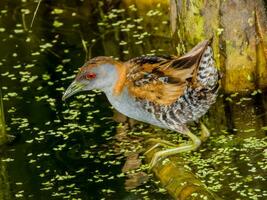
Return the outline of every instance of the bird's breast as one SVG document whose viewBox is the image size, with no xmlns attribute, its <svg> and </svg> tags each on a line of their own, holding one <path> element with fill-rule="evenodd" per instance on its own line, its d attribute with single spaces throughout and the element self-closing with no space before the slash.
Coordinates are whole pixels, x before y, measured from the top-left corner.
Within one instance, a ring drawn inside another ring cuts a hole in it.
<svg viewBox="0 0 267 200">
<path fill-rule="evenodd" d="M 142 104 L 129 94 L 127 88 L 125 88 L 121 93 L 120 95 L 116 96 L 113 95 L 112 92 L 105 92 L 106 95 L 109 101 L 113 107 L 121 113 L 127 116 L 136 120 L 151 124 L 157 126 L 164 128 L 168 128 L 162 123 L 152 115 L 148 111 L 144 109 Z"/>
</svg>

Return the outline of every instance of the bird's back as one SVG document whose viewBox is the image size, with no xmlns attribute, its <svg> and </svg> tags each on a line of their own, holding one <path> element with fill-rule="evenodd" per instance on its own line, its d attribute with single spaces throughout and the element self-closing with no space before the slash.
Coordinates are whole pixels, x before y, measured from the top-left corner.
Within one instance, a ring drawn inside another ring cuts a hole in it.
<svg viewBox="0 0 267 200">
<path fill-rule="evenodd" d="M 177 129 L 178 126 L 197 119 L 207 112 L 211 104 L 215 102 L 218 86 L 219 74 L 214 64 L 213 54 L 212 49 L 209 45 L 209 41 L 204 41 L 198 45 L 185 55 L 179 58 L 174 56 L 166 57 L 147 56 L 143 57 L 139 57 L 131 60 L 126 63 L 128 69 L 126 86 L 129 93 L 141 107 L 153 117 L 172 129 Z"/>
</svg>

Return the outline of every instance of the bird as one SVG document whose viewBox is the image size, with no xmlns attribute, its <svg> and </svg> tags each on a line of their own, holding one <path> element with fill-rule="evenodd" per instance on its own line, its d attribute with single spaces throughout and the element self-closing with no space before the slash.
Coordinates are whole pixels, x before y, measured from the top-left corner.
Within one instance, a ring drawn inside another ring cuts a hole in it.
<svg viewBox="0 0 267 200">
<path fill-rule="evenodd" d="M 99 56 L 91 59 L 78 69 L 78 73 L 63 95 L 62 100 L 65 100 L 71 96 L 79 92 L 97 89 L 104 92 L 112 106 L 121 113 L 136 120 L 143 122 L 165 129 L 171 130 L 188 137 L 190 142 L 178 145 L 162 139 L 151 138 L 156 144 L 145 153 L 147 153 L 159 146 L 165 147 L 165 149 L 155 153 L 149 165 L 150 169 L 154 167 L 159 161 L 176 154 L 196 150 L 202 143 L 202 139 L 190 131 L 187 124 L 190 122 L 196 121 L 206 113 L 210 107 L 216 100 L 219 88 L 220 73 L 215 64 L 212 47 L 212 38 L 199 43 L 187 53 L 181 56 L 140 56 L 123 62 L 107 56 Z M 203 138 L 207 138 L 210 134 L 205 125 L 201 123 L 201 131 Z"/>
</svg>

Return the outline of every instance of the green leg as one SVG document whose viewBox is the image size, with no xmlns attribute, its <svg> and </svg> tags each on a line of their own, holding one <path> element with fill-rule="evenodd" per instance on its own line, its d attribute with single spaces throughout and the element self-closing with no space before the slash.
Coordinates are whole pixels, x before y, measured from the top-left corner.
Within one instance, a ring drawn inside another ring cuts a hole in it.
<svg viewBox="0 0 267 200">
<path fill-rule="evenodd" d="M 206 141 L 210 135 L 210 133 L 208 129 L 205 125 L 204 123 L 200 122 L 201 132 L 201 137 L 200 138 L 202 142 Z"/>
<path fill-rule="evenodd" d="M 179 146 L 168 141 L 160 139 L 151 138 L 147 140 L 146 143 L 151 143 L 149 142 L 156 144 L 154 145 L 145 152 L 144 155 L 148 154 L 150 152 L 156 148 L 161 146 L 166 147 L 175 147 Z"/>
<path fill-rule="evenodd" d="M 150 169 L 154 167 L 160 159 L 162 159 L 179 153 L 193 150 L 197 149 L 200 145 L 201 144 L 201 140 L 196 136 L 188 130 L 184 133 L 192 140 L 192 143 L 190 144 L 184 144 L 181 146 L 173 148 L 160 151 L 156 153 L 155 154 L 152 159 L 149 166 Z"/>
</svg>

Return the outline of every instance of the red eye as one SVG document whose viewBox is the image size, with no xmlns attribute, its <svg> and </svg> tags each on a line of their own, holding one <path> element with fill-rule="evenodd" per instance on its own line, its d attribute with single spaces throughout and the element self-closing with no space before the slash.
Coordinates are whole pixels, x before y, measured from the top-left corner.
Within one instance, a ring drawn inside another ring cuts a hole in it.
<svg viewBox="0 0 267 200">
<path fill-rule="evenodd" d="M 87 73 L 86 75 L 86 79 L 92 79 L 96 78 L 96 74 L 94 73 Z"/>
</svg>

